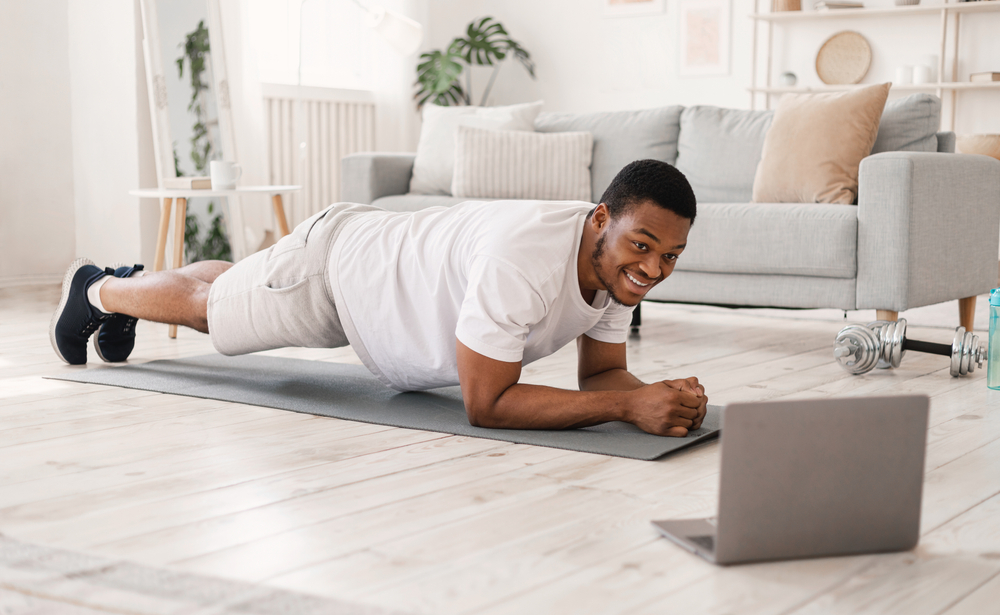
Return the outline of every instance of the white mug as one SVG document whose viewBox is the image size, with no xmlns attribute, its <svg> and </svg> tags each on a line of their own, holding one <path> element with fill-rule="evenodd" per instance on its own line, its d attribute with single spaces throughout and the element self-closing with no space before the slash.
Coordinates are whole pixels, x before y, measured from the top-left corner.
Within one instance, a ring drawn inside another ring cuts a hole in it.
<svg viewBox="0 0 1000 615">
<path fill-rule="evenodd" d="M 913 83 L 913 66 L 901 66 L 896 69 L 896 77 L 893 84 L 900 85 L 905 85 Z"/>
<path fill-rule="evenodd" d="M 918 84 L 927 84 L 932 82 L 932 70 L 930 66 L 926 65 L 916 65 L 913 70 L 913 83 Z"/>
<path fill-rule="evenodd" d="M 242 169 L 240 165 L 234 162 L 216 160 L 210 162 L 210 173 L 212 190 L 230 190 L 236 188 L 236 182 L 241 175 Z"/>
</svg>

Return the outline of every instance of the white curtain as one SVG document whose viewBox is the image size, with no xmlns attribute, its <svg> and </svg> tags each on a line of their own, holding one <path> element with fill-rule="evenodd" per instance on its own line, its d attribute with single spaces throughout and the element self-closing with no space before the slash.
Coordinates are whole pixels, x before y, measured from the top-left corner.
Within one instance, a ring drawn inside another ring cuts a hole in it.
<svg viewBox="0 0 1000 615">
<path fill-rule="evenodd" d="M 375 134 L 377 151 L 415 151 L 419 132 L 419 118 L 412 95 L 419 53 L 409 57 L 401 56 L 374 32 L 364 27 L 364 11 L 351 0 L 309 0 L 306 10 L 311 19 L 326 20 L 327 27 L 317 29 L 315 21 L 307 23 L 303 57 L 303 85 L 357 88 L 360 84 L 327 82 L 331 76 L 344 73 L 337 64 L 356 62 L 364 83 L 373 90 L 376 106 Z M 237 158 L 243 167 L 242 185 L 268 184 L 266 135 L 257 53 L 265 63 L 269 82 L 297 84 L 299 63 L 299 37 L 301 0 L 218 0 L 221 10 Z M 231 203 L 228 217 L 235 259 L 240 259 L 267 245 L 267 232 L 276 229 L 269 197 L 242 197 L 239 203 Z M 346 21 L 361 29 L 370 57 L 339 57 L 331 40 L 311 40 Z M 373 0 L 373 2 L 417 20 L 427 29 L 430 0 Z"/>
<path fill-rule="evenodd" d="M 376 142 L 378 151 L 407 152 L 415 151 L 419 135 L 420 121 L 413 96 L 419 53 L 409 57 L 400 56 L 383 40 L 372 32 L 373 41 L 375 76 L 373 85 L 376 107 Z M 429 0 L 375 0 L 378 4 L 414 19 L 423 25 L 425 36 L 421 51 L 427 48 L 427 38 L 429 15 Z"/>
</svg>

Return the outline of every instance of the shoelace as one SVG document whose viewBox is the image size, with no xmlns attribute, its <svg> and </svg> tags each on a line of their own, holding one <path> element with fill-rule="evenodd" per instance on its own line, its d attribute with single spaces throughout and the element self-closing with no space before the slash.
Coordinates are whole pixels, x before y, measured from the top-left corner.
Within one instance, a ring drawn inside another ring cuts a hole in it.
<svg viewBox="0 0 1000 615">
<path fill-rule="evenodd" d="M 89 322 L 84 328 L 82 332 L 83 335 L 88 336 L 94 332 L 107 318 L 106 316 L 101 316 L 94 319 Z"/>
</svg>

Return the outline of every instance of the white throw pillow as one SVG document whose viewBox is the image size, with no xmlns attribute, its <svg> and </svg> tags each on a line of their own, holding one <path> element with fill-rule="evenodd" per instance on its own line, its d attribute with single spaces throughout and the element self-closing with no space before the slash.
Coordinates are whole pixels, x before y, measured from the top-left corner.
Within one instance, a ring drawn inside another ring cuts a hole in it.
<svg viewBox="0 0 1000 615">
<path fill-rule="evenodd" d="M 455 139 L 457 130 L 460 125 L 499 130 L 524 131 L 534 131 L 534 122 L 542 107 L 542 100 L 537 102 L 497 107 L 480 107 L 470 106 L 446 107 L 428 104 L 423 107 L 422 126 L 410 183 L 410 193 L 444 195 L 450 194 L 454 164 Z"/>
<path fill-rule="evenodd" d="M 459 126 L 457 130 L 454 177 L 451 187 L 453 195 L 459 197 L 482 198 L 591 201 L 591 167 L 593 148 L 593 135 L 587 132 L 538 133 L 514 131 L 501 131 Z"/>
</svg>

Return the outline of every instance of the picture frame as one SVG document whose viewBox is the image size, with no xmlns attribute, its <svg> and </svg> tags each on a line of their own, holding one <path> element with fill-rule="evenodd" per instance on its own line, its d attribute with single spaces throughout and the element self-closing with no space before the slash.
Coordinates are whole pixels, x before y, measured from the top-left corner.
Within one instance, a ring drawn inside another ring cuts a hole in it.
<svg viewBox="0 0 1000 615">
<path fill-rule="evenodd" d="M 600 0 L 603 8 L 603 13 L 604 17 L 625 17 L 649 15 L 662 14 L 666 6 L 666 0 Z"/>
<path fill-rule="evenodd" d="M 682 76 L 713 76 L 728 75 L 730 70 L 731 24 L 731 0 L 678 0 L 679 26 L 678 74 Z"/>
</svg>

